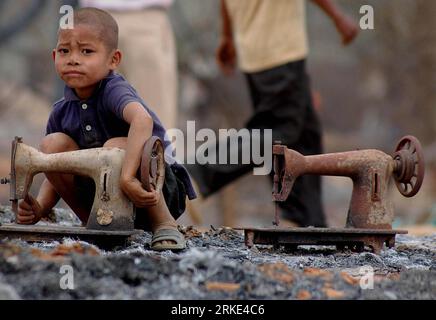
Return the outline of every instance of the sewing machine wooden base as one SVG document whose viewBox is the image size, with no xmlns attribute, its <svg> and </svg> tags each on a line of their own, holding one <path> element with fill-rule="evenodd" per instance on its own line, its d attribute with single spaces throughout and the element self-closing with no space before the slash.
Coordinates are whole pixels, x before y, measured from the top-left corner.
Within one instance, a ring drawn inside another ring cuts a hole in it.
<svg viewBox="0 0 436 320">
<path fill-rule="evenodd" d="M 118 246 L 125 246 L 127 243 L 130 237 L 143 233 L 145 231 L 139 230 L 120 231 L 98 230 L 91 230 L 84 227 L 72 227 L 53 225 L 29 225 L 3 224 L 0 227 L 0 239 L 20 239 L 27 242 L 35 242 L 52 241 L 54 240 L 61 241 L 65 238 L 70 238 L 76 240 L 82 240 L 96 245 L 102 249 L 111 249 Z"/>
<path fill-rule="evenodd" d="M 356 252 L 362 252 L 367 247 L 379 255 L 384 244 L 390 248 L 395 246 L 395 234 L 407 234 L 407 230 L 388 230 L 366 229 L 342 228 L 322 228 L 307 227 L 303 228 L 243 228 L 245 236 L 245 245 L 250 248 L 255 244 L 272 245 L 276 247 L 284 246 L 288 249 L 295 250 L 300 245 L 321 245 L 325 246 L 334 245 L 338 250 L 342 250 L 346 248 Z"/>
<path fill-rule="evenodd" d="M 8 178 L 0 179 L 0 184 L 10 184 L 10 199 L 12 203 L 12 211 L 17 215 L 19 198 L 24 200 L 30 189 L 34 175 L 44 172 L 66 173 L 88 177 L 94 179 L 95 189 L 95 196 L 93 205 L 90 211 L 86 227 L 67 227 L 55 225 L 36 225 L 0 224 L 0 241 L 5 238 L 14 239 L 19 238 L 23 240 L 32 242 L 41 241 L 60 240 L 66 237 L 90 242 L 106 248 L 125 244 L 129 237 L 142 232 L 134 229 L 134 206 L 120 188 L 119 182 L 125 151 L 118 148 L 98 148 L 50 154 L 43 153 L 30 146 L 25 145 L 20 137 L 16 137 L 12 142 L 11 159 L 11 172 Z M 140 180 L 144 189 L 150 191 L 161 192 L 164 183 L 165 169 L 163 144 L 158 137 L 153 136 L 145 143 L 140 164 Z"/>
</svg>

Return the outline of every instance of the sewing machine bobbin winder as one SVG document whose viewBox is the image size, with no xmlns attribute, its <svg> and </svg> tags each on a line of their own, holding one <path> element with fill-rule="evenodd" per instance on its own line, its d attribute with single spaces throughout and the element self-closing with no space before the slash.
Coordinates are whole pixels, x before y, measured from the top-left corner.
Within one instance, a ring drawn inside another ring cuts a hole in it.
<svg viewBox="0 0 436 320">
<path fill-rule="evenodd" d="M 111 247 L 125 244 L 128 238 L 144 231 L 134 229 L 134 222 L 135 214 L 133 205 L 119 187 L 119 182 L 125 151 L 119 148 L 98 148 L 51 154 L 45 154 L 23 143 L 21 137 L 16 137 L 12 143 L 11 162 L 11 170 L 10 177 L 1 179 L 1 184 L 10 183 L 10 199 L 12 203 L 12 210 L 17 213 L 19 199 L 24 199 L 28 193 L 35 175 L 42 172 L 74 174 L 92 178 L 95 184 L 95 195 L 93 205 L 86 226 L 80 227 L 6 224 L 0 225 L 0 238 L 19 238 L 29 242 L 55 240 L 69 237 L 94 243 L 102 247 Z M 143 188 L 148 191 L 155 190 L 161 192 L 165 176 L 164 150 L 161 140 L 157 137 L 151 137 L 144 146 L 140 168 L 140 178 Z"/>
<path fill-rule="evenodd" d="M 298 245 L 335 245 L 339 251 L 347 247 L 353 251 L 360 252 L 367 247 L 379 255 L 384 243 L 389 247 L 395 246 L 395 234 L 407 234 L 406 230 L 392 230 L 392 223 L 394 218 L 393 205 L 388 198 L 389 181 L 393 177 L 399 191 L 404 197 L 412 197 L 418 192 L 422 184 L 424 176 L 424 159 L 420 142 L 414 136 L 405 136 L 398 142 L 392 157 L 378 150 L 364 150 L 309 156 L 305 156 L 278 143 L 273 146 L 273 164 L 274 168 L 273 199 L 276 203 L 275 228 L 244 228 L 245 238 L 245 243 L 249 248 L 256 244 L 271 244 L 277 247 L 284 246 L 290 249 L 296 249 Z M 306 174 L 350 177 L 353 182 L 353 190 L 345 228 L 317 228 L 313 227 L 278 229 L 279 221 L 277 210 L 277 202 L 287 200 L 295 181 L 300 176 Z"/>
</svg>

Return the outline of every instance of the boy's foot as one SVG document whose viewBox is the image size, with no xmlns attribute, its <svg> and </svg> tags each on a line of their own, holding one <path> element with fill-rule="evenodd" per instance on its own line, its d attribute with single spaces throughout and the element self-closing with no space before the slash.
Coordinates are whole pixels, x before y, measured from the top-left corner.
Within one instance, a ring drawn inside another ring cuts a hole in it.
<svg viewBox="0 0 436 320">
<path fill-rule="evenodd" d="M 171 250 L 182 250 L 186 248 L 186 242 L 183 234 L 176 229 L 170 228 L 162 228 L 153 233 L 151 244 L 151 249 L 156 251 Z"/>
</svg>

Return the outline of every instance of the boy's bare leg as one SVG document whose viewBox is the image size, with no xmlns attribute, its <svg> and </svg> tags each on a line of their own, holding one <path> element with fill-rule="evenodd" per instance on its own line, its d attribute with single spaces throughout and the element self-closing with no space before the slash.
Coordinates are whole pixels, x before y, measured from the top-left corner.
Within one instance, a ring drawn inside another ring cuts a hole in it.
<svg viewBox="0 0 436 320">
<path fill-rule="evenodd" d="M 83 224 L 87 222 L 91 208 L 89 204 L 84 204 L 81 200 L 81 195 L 77 192 L 74 181 L 74 174 L 45 173 L 48 180 L 52 185 L 58 194 L 68 205 L 80 219 Z M 40 148 L 41 151 L 48 154 L 71 151 L 79 150 L 79 148 L 75 141 L 68 136 L 62 133 L 54 133 L 44 137 L 41 143 Z"/>
<path fill-rule="evenodd" d="M 164 198 L 164 197 L 161 191 L 160 198 L 158 204 L 152 207 L 147 207 L 146 210 L 141 210 L 141 213 L 147 214 L 147 217 L 151 227 L 152 232 L 154 233 L 162 229 L 172 229 L 177 230 L 177 224 L 174 218 L 169 211 Z M 104 145 L 104 147 L 117 147 L 122 149 L 126 149 L 127 143 L 127 138 L 121 137 L 113 138 L 107 141 Z M 172 244 L 176 243 L 173 241 L 160 241 L 162 245 Z"/>
<path fill-rule="evenodd" d="M 161 192 L 158 204 L 154 206 L 147 207 L 146 210 L 151 228 L 153 232 L 155 232 L 161 229 L 172 229 L 177 230 L 177 224 L 174 218 L 169 211 L 164 198 L 162 192 Z"/>
</svg>

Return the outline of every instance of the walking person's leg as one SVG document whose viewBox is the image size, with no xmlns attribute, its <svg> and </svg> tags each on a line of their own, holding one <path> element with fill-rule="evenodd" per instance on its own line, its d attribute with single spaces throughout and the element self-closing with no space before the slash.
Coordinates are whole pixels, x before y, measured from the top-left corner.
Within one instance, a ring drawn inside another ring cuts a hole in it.
<svg viewBox="0 0 436 320">
<path fill-rule="evenodd" d="M 280 140 L 282 144 L 305 155 L 322 153 L 320 124 L 312 105 L 308 78 L 305 72 L 305 60 L 300 60 L 257 73 L 247 74 L 247 78 L 254 107 L 255 113 L 248 123 L 248 128 L 273 129 L 273 140 Z M 321 186 L 319 177 L 309 176 L 304 176 L 297 179 L 288 200 L 279 204 L 282 209 L 284 217 L 303 226 L 325 226 L 325 222 L 321 199 Z"/>
</svg>

